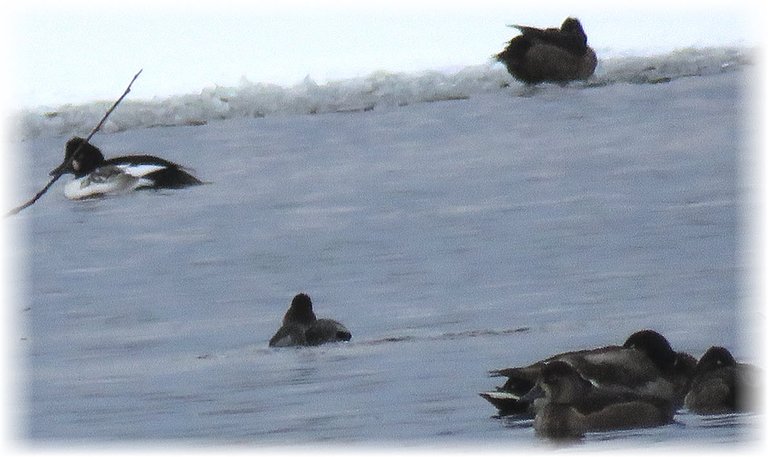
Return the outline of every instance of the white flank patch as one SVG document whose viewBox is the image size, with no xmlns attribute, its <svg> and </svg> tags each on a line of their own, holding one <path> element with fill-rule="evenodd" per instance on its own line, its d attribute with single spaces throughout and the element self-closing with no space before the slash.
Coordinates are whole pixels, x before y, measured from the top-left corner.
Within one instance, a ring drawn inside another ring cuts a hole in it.
<svg viewBox="0 0 768 457">
<path fill-rule="evenodd" d="M 152 184 L 146 180 L 137 178 L 125 173 L 120 173 L 111 176 L 107 179 L 91 179 L 90 175 L 73 180 L 65 185 L 64 193 L 67 198 L 74 200 L 96 197 L 104 195 L 109 195 L 118 194 L 136 189 L 136 188 Z"/>
<path fill-rule="evenodd" d="M 145 164 L 138 165 L 130 164 L 121 164 L 116 166 L 127 174 L 137 178 L 143 177 L 150 173 L 164 169 L 166 167 L 161 165 Z"/>
</svg>

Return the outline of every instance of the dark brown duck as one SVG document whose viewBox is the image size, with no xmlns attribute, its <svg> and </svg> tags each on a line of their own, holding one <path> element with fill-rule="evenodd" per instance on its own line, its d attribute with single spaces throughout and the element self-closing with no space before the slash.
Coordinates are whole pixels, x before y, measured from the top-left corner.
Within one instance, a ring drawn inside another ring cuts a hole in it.
<svg viewBox="0 0 768 457">
<path fill-rule="evenodd" d="M 696 367 L 695 373 L 689 390 L 685 398 L 685 405 L 691 412 L 704 415 L 737 412 L 746 412 L 755 410 L 754 400 L 758 382 L 759 373 L 757 368 L 749 364 L 737 362 L 729 351 L 723 347 L 713 346 L 702 356 Z"/>
<path fill-rule="evenodd" d="M 671 423 L 675 409 L 671 402 L 661 399 L 628 391 L 618 392 L 601 388 L 583 377 L 574 367 L 563 361 L 557 360 L 543 365 L 536 387 L 525 396 L 530 400 L 540 399 L 543 403 L 535 409 L 534 428 L 537 434 L 544 437 L 556 439 L 565 439 L 578 438 L 589 432 L 656 427 Z"/>
<path fill-rule="evenodd" d="M 565 83 L 576 80 L 585 80 L 593 74 L 597 64 L 597 58 L 594 50 L 587 45 L 587 36 L 579 20 L 568 17 L 559 28 L 540 29 L 526 26 L 514 25 L 521 33 L 510 41 L 505 49 L 494 57 L 503 63 L 509 72 L 517 79 L 527 84 L 537 84 L 543 82 Z"/>
<path fill-rule="evenodd" d="M 314 346 L 330 342 L 347 341 L 351 340 L 351 334 L 347 328 L 339 322 L 331 319 L 317 319 L 313 311 L 310 297 L 306 294 L 300 293 L 293 298 L 290 306 L 283 319 L 282 325 L 268 343 L 270 347 L 304 346 Z"/>
<path fill-rule="evenodd" d="M 655 331 L 646 329 L 636 332 L 629 336 L 622 346 L 607 346 L 598 348 L 568 352 L 555 355 L 527 366 L 515 367 L 491 371 L 491 376 L 503 376 L 509 379 L 494 391 L 484 392 L 479 395 L 496 407 L 501 415 L 530 413 L 530 403 L 524 396 L 535 386 L 545 365 L 554 361 L 564 361 L 574 368 L 580 375 L 604 389 L 618 393 L 629 393 L 660 398 L 676 406 L 682 405 L 686 393 L 696 364 L 695 358 L 687 354 L 674 351 L 665 337 Z"/>
</svg>

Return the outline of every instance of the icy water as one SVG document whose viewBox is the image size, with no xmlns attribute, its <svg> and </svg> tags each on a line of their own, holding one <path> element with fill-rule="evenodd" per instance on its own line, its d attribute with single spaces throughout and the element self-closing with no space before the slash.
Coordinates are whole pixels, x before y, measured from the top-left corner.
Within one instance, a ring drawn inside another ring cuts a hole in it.
<svg viewBox="0 0 768 457">
<path fill-rule="evenodd" d="M 729 347 L 739 359 L 751 361 L 749 319 L 741 234 L 746 189 L 740 170 L 751 125 L 745 118 L 749 71 L 677 79 L 665 84 L 611 84 L 593 88 L 547 86 L 525 93 L 514 87 L 452 100 L 354 112 L 211 121 L 204 125 L 134 129 L 93 138 L 108 157 L 138 151 L 157 154 L 189 166 L 210 185 L 177 191 L 144 192 L 85 202 L 66 201 L 59 182 L 42 200 L 10 221 L 27 235 L 28 302 L 20 306 L 23 402 L 22 440 L 39 445 L 158 443 L 285 445 L 317 443 L 396 446 L 453 445 L 512 448 L 548 446 L 535 436 L 529 422 L 494 418 L 495 410 L 476 394 L 501 382 L 486 375 L 489 369 L 525 364 L 564 350 L 621 343 L 632 331 L 652 327 L 667 336 L 674 348 L 700 356 L 711 344 Z M 759 415 L 700 417 L 681 411 L 672 425 L 641 431 L 589 434 L 579 446 L 593 448 L 750 442 Z M 353 332 L 352 342 L 312 348 L 269 349 L 267 345 L 294 293 L 310 293 L 318 316 L 339 319 Z M 46 181 L 46 173 L 60 162 L 69 134 L 29 139 L 17 145 L 29 155 L 23 187 L 30 196 Z"/>
</svg>

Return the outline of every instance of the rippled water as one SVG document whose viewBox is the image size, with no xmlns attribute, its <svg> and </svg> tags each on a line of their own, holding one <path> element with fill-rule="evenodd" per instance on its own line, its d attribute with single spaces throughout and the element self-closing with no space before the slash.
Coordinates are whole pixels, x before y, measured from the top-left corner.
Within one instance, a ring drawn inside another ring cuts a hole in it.
<svg viewBox="0 0 768 457">
<path fill-rule="evenodd" d="M 310 443 L 396 445 L 464 443 L 487 446 L 544 446 L 527 422 L 494 418 L 495 410 L 476 394 L 498 384 L 486 370 L 531 362 L 563 350 L 620 343 L 635 330 L 652 327 L 665 334 L 675 348 L 699 356 L 712 344 L 728 346 L 739 359 L 751 359 L 750 333 L 736 313 L 749 320 L 743 278 L 742 210 L 747 189 L 738 171 L 751 125 L 743 122 L 747 71 L 647 85 L 618 84 L 595 88 L 544 87 L 524 98 L 509 90 L 457 100 L 354 113 L 235 119 L 195 126 L 140 129 L 98 136 L 93 140 L 109 156 L 135 151 L 154 153 L 192 167 L 209 185 L 178 191 L 145 192 L 86 202 L 66 201 L 60 183 L 32 207 L 12 220 L 27 236 L 28 302 L 18 306 L 22 322 L 24 440 L 41 444 L 164 442 L 277 445 Z M 655 429 L 589 435 L 581 446 L 602 447 L 698 442 L 729 443 L 748 441 L 759 416 L 735 415 L 701 418 L 682 411 L 671 425 Z M 294 294 L 301 291 L 311 294 L 318 316 L 339 319 L 353 332 L 352 342 L 312 348 L 268 349 L 267 344 Z M 48 170 L 59 164 L 67 136 L 29 140 L 17 146 L 29 154 L 22 197 L 39 189 Z"/>
</svg>

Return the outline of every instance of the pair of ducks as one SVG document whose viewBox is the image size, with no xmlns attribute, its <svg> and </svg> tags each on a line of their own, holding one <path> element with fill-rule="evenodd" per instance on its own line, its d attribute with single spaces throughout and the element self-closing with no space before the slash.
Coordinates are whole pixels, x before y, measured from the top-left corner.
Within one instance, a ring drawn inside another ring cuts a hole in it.
<svg viewBox="0 0 768 457">
<path fill-rule="evenodd" d="M 150 155 L 135 155 L 118 157 L 106 160 L 100 150 L 82 138 L 76 137 L 67 142 L 64 162 L 51 172 L 51 176 L 72 173 L 76 178 L 66 185 L 64 191 L 66 197 L 72 199 L 83 199 L 115 194 L 138 189 L 182 188 L 203 183 L 178 164 Z M 593 74 L 597 63 L 595 52 L 587 44 L 587 37 L 579 20 L 571 17 L 565 19 L 560 28 L 537 29 L 533 27 L 514 25 L 522 33 L 510 41 L 505 49 L 494 57 L 502 62 L 514 77 L 528 84 L 547 82 L 565 83 L 569 81 L 586 79 Z"/>
<path fill-rule="evenodd" d="M 106 160 L 100 150 L 82 138 L 74 137 L 67 142 L 64 161 L 49 173 L 54 176 L 72 172 L 76 178 L 65 186 L 65 196 L 71 199 L 81 199 L 119 193 L 142 188 L 154 189 L 169 188 L 180 188 L 203 183 L 179 165 L 158 157 L 147 155 L 135 155 L 118 157 Z M 352 335 L 343 324 L 331 319 L 318 319 L 314 314 L 310 297 L 302 292 L 294 297 L 289 309 L 284 316 L 282 326 L 270 340 L 269 347 L 298 346 L 311 346 L 338 341 L 349 341 Z"/>
<path fill-rule="evenodd" d="M 667 339 L 653 330 L 642 330 L 631 335 L 623 345 L 562 353 L 530 365 L 491 371 L 491 376 L 505 376 L 509 380 L 495 391 L 479 394 L 499 409 L 500 415 L 519 414 L 533 414 L 535 433 L 545 437 L 557 439 L 577 438 L 588 432 L 653 427 L 671 423 L 677 409 L 684 406 L 696 414 L 715 414 L 750 410 L 746 393 L 754 382 L 755 368 L 750 365 L 737 363 L 727 349 L 720 347 L 711 347 L 698 362 L 689 354 L 673 351 Z"/>
</svg>

